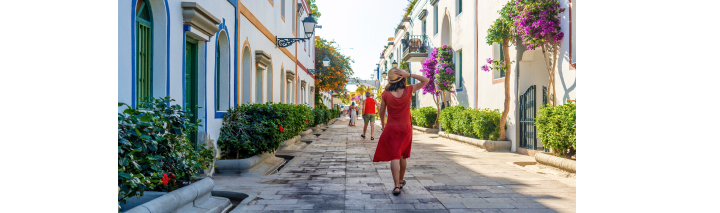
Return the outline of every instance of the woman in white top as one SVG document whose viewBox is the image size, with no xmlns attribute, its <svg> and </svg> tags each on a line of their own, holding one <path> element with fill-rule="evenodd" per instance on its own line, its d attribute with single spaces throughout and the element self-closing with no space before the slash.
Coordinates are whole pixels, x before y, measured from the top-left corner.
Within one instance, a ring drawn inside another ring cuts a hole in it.
<svg viewBox="0 0 720 213">
<path fill-rule="evenodd" d="M 356 110 L 357 112 L 357 107 L 355 106 L 355 102 L 352 102 L 351 106 L 349 107 L 350 117 L 350 122 L 349 126 L 355 126 L 355 123 L 357 119 L 357 115 Z"/>
</svg>

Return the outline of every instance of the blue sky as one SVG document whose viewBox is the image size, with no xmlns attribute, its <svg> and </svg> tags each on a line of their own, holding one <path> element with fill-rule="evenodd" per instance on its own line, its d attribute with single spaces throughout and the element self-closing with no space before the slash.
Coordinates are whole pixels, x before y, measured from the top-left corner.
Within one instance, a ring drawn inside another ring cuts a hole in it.
<svg viewBox="0 0 720 213">
<path fill-rule="evenodd" d="M 354 77 L 358 77 L 362 79 L 370 79 L 370 76 L 379 61 L 382 47 L 387 44 L 387 39 L 394 36 L 394 28 L 400 23 L 405 7 L 410 3 L 406 0 L 317 0 L 316 4 L 322 16 L 318 20 L 318 24 L 324 28 L 316 30 L 316 35 L 328 40 L 334 40 L 339 44 L 341 53 L 350 57 L 356 61 L 351 65 L 354 72 Z M 351 85 L 346 88 L 350 91 L 354 91 L 356 87 Z"/>
</svg>

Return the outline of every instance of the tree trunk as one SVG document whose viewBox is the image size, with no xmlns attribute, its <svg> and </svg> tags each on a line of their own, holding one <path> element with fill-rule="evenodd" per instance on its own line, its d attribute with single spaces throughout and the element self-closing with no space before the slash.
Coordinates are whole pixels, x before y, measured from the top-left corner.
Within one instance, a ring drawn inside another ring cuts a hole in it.
<svg viewBox="0 0 720 213">
<path fill-rule="evenodd" d="M 436 120 L 435 125 L 434 123 L 435 128 L 441 129 L 440 126 L 439 122 L 440 118 L 440 103 L 438 99 L 439 99 L 436 95 L 432 94 L 430 95 L 433 95 L 433 99 L 436 104 L 437 110 Z"/>
<path fill-rule="evenodd" d="M 510 67 L 509 48 L 508 49 L 509 42 L 509 38 L 504 38 L 502 44 L 503 51 L 505 62 L 504 60 L 506 70 L 504 87 L 505 89 L 505 94 L 504 109 L 500 121 L 498 128 L 500 128 L 499 132 L 499 136 L 498 141 L 506 141 L 507 137 L 505 127 L 510 105 L 510 77 L 511 71 Z"/>
<path fill-rule="evenodd" d="M 550 52 L 543 44 L 542 47 L 542 51 L 543 57 L 545 61 L 546 67 L 548 70 L 549 78 L 547 94 L 548 102 L 551 106 L 556 106 L 555 87 L 555 70 L 557 62 L 557 49 L 555 44 L 547 45 L 551 48 Z M 548 61 L 548 54 L 552 55 L 553 57 L 552 61 Z"/>
</svg>

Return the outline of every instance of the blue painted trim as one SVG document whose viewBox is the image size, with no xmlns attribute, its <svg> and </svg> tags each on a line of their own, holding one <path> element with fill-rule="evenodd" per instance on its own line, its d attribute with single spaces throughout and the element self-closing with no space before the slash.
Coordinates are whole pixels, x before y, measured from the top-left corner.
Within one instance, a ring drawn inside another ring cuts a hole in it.
<svg viewBox="0 0 720 213">
<path fill-rule="evenodd" d="M 226 33 L 226 37 L 229 43 L 230 41 L 230 37 L 229 39 L 228 30 L 225 21 L 225 19 L 223 18 L 218 30 L 215 35 L 215 48 L 218 48 L 219 38 L 219 34 L 224 30 Z M 215 78 L 213 85 L 213 92 L 214 96 L 212 97 L 217 97 L 217 91 L 214 89 L 217 88 L 218 77 L 216 72 L 215 76 L 214 74 Z M 214 107 L 215 117 L 213 118 L 218 119 L 218 118 L 222 119 L 222 115 L 226 113 L 221 111 L 217 111 L 217 106 Z M 228 74 L 232 73 L 231 70 L 231 60 L 228 60 L 228 65 L 229 71 L 228 69 Z M 232 107 L 232 100 L 229 100 L 228 107 Z M 230 94 L 231 87 L 228 84 L 228 94 Z M 219 117 L 218 116 L 218 112 L 222 112 Z M 217 67 L 214 68 L 217 70 Z M 229 95 L 228 99 L 231 96 Z M 217 61 L 216 63 L 213 64 L 217 64 Z M 230 81 L 227 82 L 230 83 Z M 230 74 L 229 77 L 231 76 Z"/>
<path fill-rule="evenodd" d="M 183 31 L 190 31 L 191 29 L 190 30 L 191 26 L 187 25 L 183 25 Z"/>
<path fill-rule="evenodd" d="M 166 44 L 167 48 L 166 57 L 166 65 L 167 69 L 166 78 L 166 96 L 169 97 L 170 95 L 170 19 L 169 8 L 167 0 L 164 0 L 166 12 Z"/>
<path fill-rule="evenodd" d="M 463 88 L 459 88 L 454 91 L 459 92 L 463 91 Z"/>
<path fill-rule="evenodd" d="M 238 67 L 237 69 L 238 59 L 237 55 L 238 51 L 238 11 L 239 10 L 235 9 L 235 37 L 234 41 L 235 47 L 234 56 L 233 54 L 235 72 L 230 72 L 235 74 L 234 75 L 234 94 L 235 99 L 231 100 L 235 105 L 237 108 L 237 102 L 238 98 L 237 89 L 237 75 Z M 234 6 L 238 7 L 235 5 L 234 5 Z M 233 75 L 230 76 L 233 77 Z"/>
<path fill-rule="evenodd" d="M 136 63 L 135 52 L 136 54 L 135 43 L 136 43 L 135 38 L 135 24 L 135 11 L 137 0 L 132 0 L 131 15 L 131 70 L 131 104 L 133 108 L 135 108 L 137 103 L 136 102 Z"/>
<path fill-rule="evenodd" d="M 238 0 L 229 0 L 227 1 L 233 5 L 233 6 L 237 8 L 238 2 Z"/>
<path fill-rule="evenodd" d="M 182 101 L 181 101 L 183 108 L 187 108 L 185 106 L 185 99 L 184 101 L 185 95 L 185 67 L 186 61 L 185 63 L 186 53 L 185 54 L 186 46 L 186 36 L 187 36 L 184 30 L 183 31 L 183 40 L 182 45 L 183 43 L 182 50 L 182 73 L 181 77 L 182 91 Z"/>
<path fill-rule="evenodd" d="M 216 111 L 215 114 L 215 118 L 221 118 L 222 120 L 223 116 L 228 112 L 224 111 Z"/>
<path fill-rule="evenodd" d="M 204 105 L 205 109 L 205 117 L 203 120 L 205 132 L 207 135 L 207 123 L 208 117 L 207 98 L 207 93 L 208 95 L 207 88 L 207 46 L 208 41 L 205 41 L 204 54 L 204 70 L 205 74 L 204 79 L 205 82 L 204 83 L 205 88 L 204 93 L 205 101 Z"/>
</svg>

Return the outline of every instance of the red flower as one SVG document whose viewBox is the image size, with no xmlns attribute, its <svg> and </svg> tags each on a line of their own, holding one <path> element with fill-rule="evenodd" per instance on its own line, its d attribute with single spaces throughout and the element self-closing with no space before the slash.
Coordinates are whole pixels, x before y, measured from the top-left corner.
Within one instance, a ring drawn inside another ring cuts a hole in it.
<svg viewBox="0 0 720 213">
<path fill-rule="evenodd" d="M 309 119 L 305 119 L 307 120 L 304 122 L 308 123 Z"/>
<path fill-rule="evenodd" d="M 167 185 L 169 181 L 169 176 L 168 178 L 167 174 L 163 173 L 162 182 L 163 185 Z"/>
<path fill-rule="evenodd" d="M 170 174 L 170 177 L 175 178 L 177 177 L 172 173 L 168 173 Z"/>
<path fill-rule="evenodd" d="M 279 127 L 280 132 L 283 132 L 283 128 L 284 127 L 280 126 Z"/>
</svg>

